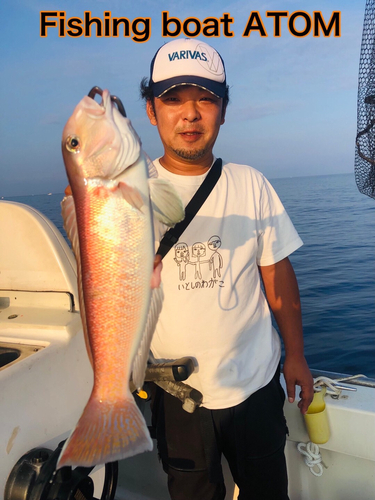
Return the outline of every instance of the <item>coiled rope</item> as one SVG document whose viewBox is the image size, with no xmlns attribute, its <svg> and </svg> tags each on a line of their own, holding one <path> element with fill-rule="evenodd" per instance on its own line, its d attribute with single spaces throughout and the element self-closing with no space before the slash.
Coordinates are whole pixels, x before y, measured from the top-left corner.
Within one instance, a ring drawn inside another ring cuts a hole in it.
<svg viewBox="0 0 375 500">
<path fill-rule="evenodd" d="M 299 443 L 297 446 L 298 451 L 305 457 L 304 459 L 305 463 L 309 468 L 312 474 L 317 477 L 322 476 L 323 472 L 322 461 L 322 457 L 320 453 L 319 447 L 317 444 L 310 442 L 306 443 Z"/>
</svg>

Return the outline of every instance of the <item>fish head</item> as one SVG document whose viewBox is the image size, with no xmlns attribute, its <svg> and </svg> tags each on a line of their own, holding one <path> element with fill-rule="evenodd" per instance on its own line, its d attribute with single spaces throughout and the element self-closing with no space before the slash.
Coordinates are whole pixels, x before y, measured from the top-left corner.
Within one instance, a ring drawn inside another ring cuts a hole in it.
<svg viewBox="0 0 375 500">
<path fill-rule="evenodd" d="M 132 126 L 130 120 L 123 116 L 112 101 L 108 90 L 104 90 L 102 96 L 102 102 L 100 103 L 90 97 L 86 96 L 79 102 L 65 126 L 63 131 L 62 142 L 62 152 L 69 180 L 72 185 L 77 178 L 84 179 L 95 178 L 114 179 L 135 162 L 141 153 L 141 141 Z"/>
</svg>

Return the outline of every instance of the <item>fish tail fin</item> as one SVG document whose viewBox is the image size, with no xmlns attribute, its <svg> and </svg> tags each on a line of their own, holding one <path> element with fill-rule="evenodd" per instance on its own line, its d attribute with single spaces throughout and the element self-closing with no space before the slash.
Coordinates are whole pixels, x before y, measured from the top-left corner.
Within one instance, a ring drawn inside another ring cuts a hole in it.
<svg viewBox="0 0 375 500">
<path fill-rule="evenodd" d="M 152 450 L 153 445 L 144 418 L 130 393 L 124 400 L 115 403 L 101 402 L 92 396 L 87 404 L 81 417 L 71 435 L 64 445 L 56 469 L 66 466 L 78 466 L 89 467 L 119 460 L 147 451 Z"/>
</svg>

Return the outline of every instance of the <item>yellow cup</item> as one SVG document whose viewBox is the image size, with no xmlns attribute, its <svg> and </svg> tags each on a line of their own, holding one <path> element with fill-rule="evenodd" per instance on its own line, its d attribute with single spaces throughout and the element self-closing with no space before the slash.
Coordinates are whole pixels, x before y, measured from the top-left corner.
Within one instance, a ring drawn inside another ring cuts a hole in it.
<svg viewBox="0 0 375 500">
<path fill-rule="evenodd" d="M 318 444 L 324 444 L 329 440 L 330 432 L 327 415 L 326 406 L 324 401 L 324 397 L 326 392 L 326 387 L 323 387 L 321 391 L 314 394 L 313 400 L 304 416 L 305 422 L 309 436 L 311 442 Z"/>
</svg>

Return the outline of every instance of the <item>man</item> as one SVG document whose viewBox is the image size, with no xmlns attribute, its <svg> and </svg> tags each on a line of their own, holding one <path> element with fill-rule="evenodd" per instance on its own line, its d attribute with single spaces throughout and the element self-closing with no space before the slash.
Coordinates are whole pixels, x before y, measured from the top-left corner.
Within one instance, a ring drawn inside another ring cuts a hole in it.
<svg viewBox="0 0 375 500">
<path fill-rule="evenodd" d="M 288 255 L 300 247 L 302 243 L 274 190 L 262 174 L 250 167 L 223 161 L 222 174 L 214 188 L 176 245 L 164 258 L 162 276 L 165 298 L 162 311 L 151 346 L 154 357 L 160 362 L 190 355 L 196 362 L 196 370 L 186 382 L 203 394 L 203 406 L 192 414 L 183 411 L 180 401 L 158 389 L 153 399 L 153 419 L 156 429 L 159 453 L 168 478 L 169 492 L 173 500 L 223 500 L 226 494 L 220 463 L 221 454 L 226 456 L 234 479 L 240 490 L 239 499 L 288 499 L 284 449 L 287 429 L 283 413 L 284 393 L 279 382 L 280 340 L 272 325 L 267 301 L 278 324 L 285 346 L 284 373 L 289 401 L 294 402 L 296 384 L 302 387 L 299 405 L 302 413 L 306 412 L 313 395 L 312 378 L 303 354 L 302 326 L 298 286 Z M 154 162 L 160 177 L 170 180 L 186 205 L 203 181 L 214 162 L 213 149 L 220 127 L 224 124 L 228 95 L 224 63 L 217 51 L 202 41 L 179 38 L 162 46 L 152 60 L 149 83 L 142 81 L 141 90 L 151 124 L 157 127 L 164 149 L 164 155 Z M 267 302 L 261 288 L 262 278 Z"/>
</svg>

